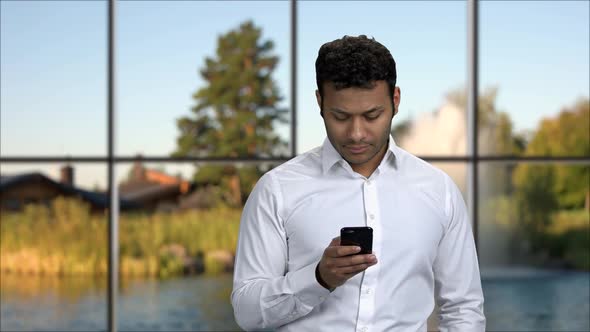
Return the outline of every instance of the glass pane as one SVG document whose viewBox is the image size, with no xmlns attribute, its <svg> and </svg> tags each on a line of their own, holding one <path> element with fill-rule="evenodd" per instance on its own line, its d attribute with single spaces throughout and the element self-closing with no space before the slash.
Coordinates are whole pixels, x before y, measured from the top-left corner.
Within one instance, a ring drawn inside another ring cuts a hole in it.
<svg viewBox="0 0 590 332">
<path fill-rule="evenodd" d="M 0 149 L 3 156 L 43 155 L 103 155 L 106 151 L 106 86 L 106 44 L 107 9 L 105 1 L 1 1 L 0 6 L 0 83 L 2 87 L 0 94 Z"/>
<path fill-rule="evenodd" d="M 590 164 L 582 165 L 521 163 L 517 164 L 494 163 L 482 165 L 479 180 L 479 254 L 482 273 L 489 329 L 501 331 L 563 331 L 586 330 L 590 329 L 590 212 Z"/>
<path fill-rule="evenodd" d="M 119 100 L 118 155 L 183 156 L 218 156 L 222 157 L 280 155 L 288 151 L 289 129 L 287 124 L 272 120 L 277 115 L 289 120 L 290 87 L 289 74 L 290 62 L 289 3 L 284 1 L 242 1 L 228 2 L 186 1 L 174 2 L 140 1 L 125 1 L 119 3 L 117 16 L 119 21 L 117 43 Z M 237 36 L 227 36 L 235 31 Z"/>
<path fill-rule="evenodd" d="M 0 180 L 0 302 L 1 312 L 0 329 L 4 331 L 23 331 L 40 330 L 71 331 L 106 330 L 107 246 L 107 200 L 104 191 L 106 180 L 106 167 L 102 164 L 87 164 L 73 163 L 68 165 L 48 164 L 2 164 Z"/>
<path fill-rule="evenodd" d="M 136 207 L 120 215 L 120 227 L 121 290 L 119 312 L 121 330 L 208 330 L 232 331 L 240 329 L 234 321 L 233 310 L 229 301 L 232 287 L 232 272 L 242 206 L 256 181 L 265 169 L 249 165 L 201 166 L 197 169 L 194 165 L 175 163 L 147 163 L 138 161 L 118 165 L 120 197 Z"/>
<path fill-rule="evenodd" d="M 563 1 L 559 2 L 543 1 L 485 1 L 480 3 L 480 105 L 480 136 L 479 147 L 481 154 L 494 155 L 517 155 L 521 154 L 543 156 L 590 156 L 589 129 L 590 118 L 589 103 L 589 23 L 590 3 L 586 1 Z"/>
<path fill-rule="evenodd" d="M 466 60 L 466 3 L 457 1 L 438 2 L 358 1 L 344 1 L 335 6 L 333 1 L 303 1 L 298 3 L 299 10 L 298 53 L 298 148 L 301 153 L 321 144 L 326 134 L 315 96 L 316 85 L 315 64 L 319 48 L 325 43 L 349 35 L 357 36 L 363 34 L 373 37 L 389 49 L 395 61 L 398 76 L 397 83 L 401 90 L 401 100 L 399 112 L 393 120 L 394 137 L 400 146 L 417 155 L 463 155 L 466 151 L 466 121 L 464 100 L 465 96 Z M 325 13 L 331 13 L 328 25 Z"/>
</svg>

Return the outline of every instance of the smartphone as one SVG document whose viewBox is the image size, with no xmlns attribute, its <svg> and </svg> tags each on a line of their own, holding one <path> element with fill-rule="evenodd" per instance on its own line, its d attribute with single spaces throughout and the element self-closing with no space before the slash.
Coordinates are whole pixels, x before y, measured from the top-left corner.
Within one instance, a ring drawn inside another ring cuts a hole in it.
<svg viewBox="0 0 590 332">
<path fill-rule="evenodd" d="M 368 254 L 372 253 L 373 228 L 364 226 L 366 227 L 345 227 L 341 229 L 340 240 L 341 240 L 340 245 L 355 245 L 360 246 L 361 250 L 358 254 Z"/>
</svg>

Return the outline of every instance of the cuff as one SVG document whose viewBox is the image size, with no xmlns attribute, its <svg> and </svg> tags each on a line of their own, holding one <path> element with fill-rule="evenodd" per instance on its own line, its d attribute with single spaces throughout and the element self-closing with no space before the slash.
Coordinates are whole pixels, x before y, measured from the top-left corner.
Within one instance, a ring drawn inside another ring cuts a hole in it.
<svg viewBox="0 0 590 332">
<path fill-rule="evenodd" d="M 301 303 L 312 308 L 325 301 L 330 294 L 330 291 L 319 284 L 316 278 L 315 273 L 317 262 L 310 264 L 299 270 L 293 272 L 290 276 L 291 289 L 292 289 L 294 295 L 299 299 Z"/>
</svg>

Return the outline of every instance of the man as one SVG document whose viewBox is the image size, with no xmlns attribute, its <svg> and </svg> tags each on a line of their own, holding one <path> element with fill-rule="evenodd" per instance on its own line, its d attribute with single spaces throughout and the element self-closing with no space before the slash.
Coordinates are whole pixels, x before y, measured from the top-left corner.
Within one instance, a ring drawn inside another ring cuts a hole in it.
<svg viewBox="0 0 590 332">
<path fill-rule="evenodd" d="M 440 307 L 440 331 L 484 331 L 483 299 L 478 264 L 470 222 L 461 193 L 448 175 L 396 146 L 390 134 L 392 119 L 398 111 L 401 91 L 396 85 L 395 62 L 387 49 L 372 38 L 347 36 L 321 46 L 316 62 L 317 100 L 328 135 L 322 146 L 296 157 L 265 174 L 259 181 L 250 195 L 243 212 L 238 243 L 232 302 L 237 323 L 245 329 L 275 328 L 280 331 L 426 331 L 427 319 L 435 306 L 435 297 Z M 355 246 L 340 246 L 339 231 L 345 226 L 370 226 L 374 233 L 372 254 L 360 255 Z"/>
</svg>

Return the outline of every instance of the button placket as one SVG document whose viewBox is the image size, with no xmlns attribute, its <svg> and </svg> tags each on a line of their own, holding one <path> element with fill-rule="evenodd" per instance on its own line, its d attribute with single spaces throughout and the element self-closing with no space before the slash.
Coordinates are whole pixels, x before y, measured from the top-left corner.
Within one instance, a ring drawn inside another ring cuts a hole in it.
<svg viewBox="0 0 590 332">
<path fill-rule="evenodd" d="M 379 265 L 371 267 L 365 271 L 360 287 L 360 298 L 357 322 L 357 331 L 366 332 L 370 329 L 375 312 L 375 288 L 378 282 L 377 278 L 379 271 Z M 380 233 L 381 227 L 379 221 L 379 210 L 377 184 L 374 179 L 367 179 L 363 185 L 364 203 L 365 211 L 366 225 L 373 228 L 373 250 L 378 254 L 380 247 Z"/>
</svg>

